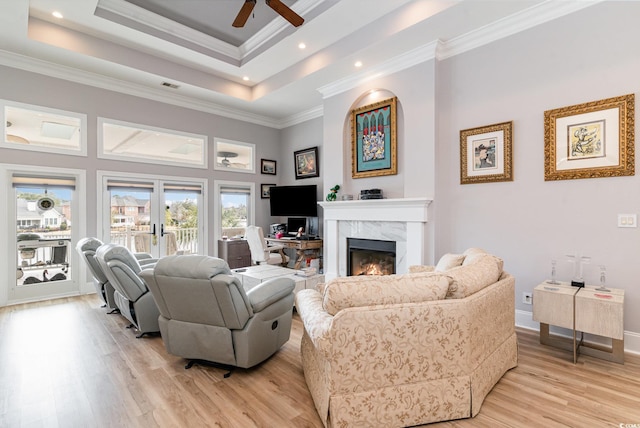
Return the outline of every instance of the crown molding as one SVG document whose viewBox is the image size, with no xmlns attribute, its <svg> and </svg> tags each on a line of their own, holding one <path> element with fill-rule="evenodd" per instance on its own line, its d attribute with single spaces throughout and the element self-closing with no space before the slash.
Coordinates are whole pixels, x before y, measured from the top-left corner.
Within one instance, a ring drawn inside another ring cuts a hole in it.
<svg viewBox="0 0 640 428">
<path fill-rule="evenodd" d="M 133 21 L 142 26 L 151 28 L 159 32 L 205 48 L 233 59 L 239 62 L 242 58 L 241 50 L 237 47 L 161 16 L 151 12 L 138 6 L 125 1 L 111 0 L 99 0 L 96 11 L 103 10 L 124 18 Z M 141 31 L 135 28 L 131 29 Z"/>
<path fill-rule="evenodd" d="M 438 60 L 449 58 L 521 32 L 561 17 L 581 10 L 607 0 L 560 1 L 554 0 L 547 0 L 524 10 L 447 41 L 438 52 Z"/>
<path fill-rule="evenodd" d="M 541 3 L 475 30 L 447 41 L 435 41 L 393 58 L 371 69 L 354 74 L 317 89 L 322 95 L 327 98 L 357 87 L 373 79 L 382 77 L 391 74 L 432 59 L 443 60 L 537 26 L 602 2 L 607 0 L 564 1 L 548 0 Z"/>
<path fill-rule="evenodd" d="M 319 117 L 323 117 L 323 106 L 318 106 L 313 108 L 296 114 L 288 117 L 278 122 L 278 128 L 281 129 L 296 125 Z"/>
<path fill-rule="evenodd" d="M 358 73 L 351 75 L 327 85 L 321 87 L 317 89 L 325 99 L 347 91 L 374 79 L 377 79 L 406 69 L 429 60 L 435 58 L 436 49 L 441 41 L 434 41 L 392 58 L 378 65 Z"/>
<path fill-rule="evenodd" d="M 0 49 L 0 64 L 10 67 L 51 77 L 112 91 L 200 111 L 246 122 L 278 129 L 280 128 L 278 120 L 268 117 L 251 113 L 219 104 L 199 100 L 178 94 L 171 94 L 159 89 L 155 89 L 126 81 L 109 77 L 95 73 L 77 69 L 6 51 Z"/>
<path fill-rule="evenodd" d="M 271 21 L 239 47 L 239 55 L 241 60 L 243 60 L 283 31 L 291 26 L 286 20 L 280 19 L 276 19 Z M 302 17 L 307 14 L 326 0 L 298 0 L 292 5 L 291 9 Z"/>
</svg>

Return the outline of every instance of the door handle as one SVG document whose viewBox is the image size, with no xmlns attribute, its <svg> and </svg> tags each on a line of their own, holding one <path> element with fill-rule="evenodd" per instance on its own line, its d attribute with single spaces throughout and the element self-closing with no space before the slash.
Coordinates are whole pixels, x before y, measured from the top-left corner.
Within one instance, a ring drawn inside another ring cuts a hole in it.
<svg viewBox="0 0 640 428">
<path fill-rule="evenodd" d="M 152 236 L 152 243 L 154 246 L 157 245 L 156 225 L 154 223 L 152 231 L 153 238 Z"/>
<path fill-rule="evenodd" d="M 160 232 L 160 236 L 163 237 L 164 237 L 164 224 L 161 224 Z"/>
</svg>

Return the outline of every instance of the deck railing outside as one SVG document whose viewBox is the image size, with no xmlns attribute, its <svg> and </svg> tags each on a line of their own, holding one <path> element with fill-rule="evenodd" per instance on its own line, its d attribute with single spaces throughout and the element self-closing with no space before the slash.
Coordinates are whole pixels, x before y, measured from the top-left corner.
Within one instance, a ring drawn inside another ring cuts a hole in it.
<svg viewBox="0 0 640 428">
<path fill-rule="evenodd" d="M 198 239 L 197 228 L 168 228 L 164 233 L 174 233 L 176 240 L 176 249 L 186 254 L 196 254 L 198 247 Z M 123 228 L 123 230 L 116 231 L 112 229 L 111 233 L 110 242 L 125 246 L 134 252 L 138 252 L 144 250 L 135 246 L 135 235 L 149 235 L 147 231 L 132 230 L 129 228 Z M 70 230 L 65 231 L 45 232 L 39 234 L 46 239 L 66 239 L 70 238 Z"/>
</svg>

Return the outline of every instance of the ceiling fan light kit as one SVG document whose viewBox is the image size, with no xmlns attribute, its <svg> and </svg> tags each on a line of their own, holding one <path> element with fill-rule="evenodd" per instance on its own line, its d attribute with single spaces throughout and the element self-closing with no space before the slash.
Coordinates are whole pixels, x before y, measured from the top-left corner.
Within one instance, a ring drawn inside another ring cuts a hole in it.
<svg viewBox="0 0 640 428">
<path fill-rule="evenodd" d="M 218 157 L 223 157 L 223 158 L 220 162 L 221 165 L 227 167 L 231 165 L 231 163 L 228 158 L 234 158 L 238 156 L 238 154 L 234 152 L 222 151 L 218 153 Z"/>
<path fill-rule="evenodd" d="M 297 27 L 301 26 L 304 22 L 303 18 L 291 9 L 280 0 L 265 0 L 265 3 L 272 9 L 294 26 Z M 256 4 L 256 0 L 245 0 L 241 8 L 232 25 L 233 27 L 240 28 L 245 25 Z"/>
</svg>

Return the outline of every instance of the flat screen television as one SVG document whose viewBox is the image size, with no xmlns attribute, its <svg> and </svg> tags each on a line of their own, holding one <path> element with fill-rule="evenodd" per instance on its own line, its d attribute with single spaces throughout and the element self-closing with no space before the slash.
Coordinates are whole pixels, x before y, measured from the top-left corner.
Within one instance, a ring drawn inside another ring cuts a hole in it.
<svg viewBox="0 0 640 428">
<path fill-rule="evenodd" d="M 317 185 L 299 185 L 297 186 L 276 186 L 270 188 L 270 212 L 271 216 L 304 217 L 317 217 Z"/>
</svg>

